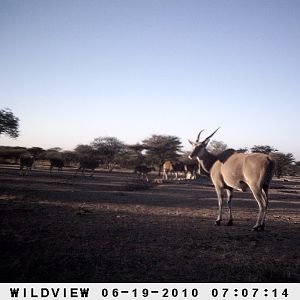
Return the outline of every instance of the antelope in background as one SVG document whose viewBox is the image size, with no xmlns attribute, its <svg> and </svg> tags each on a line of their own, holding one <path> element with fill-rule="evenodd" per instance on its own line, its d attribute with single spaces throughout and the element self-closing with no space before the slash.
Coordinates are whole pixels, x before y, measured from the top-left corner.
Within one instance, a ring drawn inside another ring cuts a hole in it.
<svg viewBox="0 0 300 300">
<path fill-rule="evenodd" d="M 193 162 L 189 163 L 185 163 L 181 161 L 171 162 L 173 161 L 165 161 L 163 165 L 163 179 L 164 179 L 168 180 L 169 178 L 172 179 L 172 178 L 178 180 L 180 176 L 184 176 L 184 179 L 187 179 L 188 173 L 190 173 L 190 179 L 194 179 L 196 178 L 196 174 L 199 173 L 199 166 L 197 161 L 197 163 Z"/>
<path fill-rule="evenodd" d="M 78 171 L 81 171 L 82 175 L 85 176 L 85 170 L 87 169 L 91 170 L 90 178 L 91 177 L 93 177 L 95 169 L 100 166 L 99 160 L 92 158 L 81 158 L 79 162 L 80 164 L 78 168 L 79 169 L 76 169 L 74 176 L 77 176 Z"/>
<path fill-rule="evenodd" d="M 64 161 L 62 159 L 56 158 L 52 158 L 48 159 L 50 160 L 50 175 L 52 175 L 52 170 L 55 166 L 57 168 L 58 172 L 59 173 L 63 172 L 62 171 L 63 166 L 64 168 Z"/>
<path fill-rule="evenodd" d="M 233 225 L 233 220 L 231 206 L 233 188 L 243 192 L 249 187 L 259 206 L 259 212 L 256 224 L 253 228 L 253 231 L 263 231 L 265 226 L 265 221 L 268 203 L 268 191 L 270 182 L 272 178 L 275 164 L 268 155 L 260 153 L 252 153 L 248 154 L 235 152 L 233 149 L 226 150 L 218 155 L 214 155 L 206 150 L 206 148 L 211 138 L 217 131 L 219 128 L 201 142 L 199 141 L 200 135 L 203 130 L 200 131 L 195 142 L 189 141 L 193 148 L 193 150 L 189 157 L 191 159 L 196 157 L 203 169 L 209 173 L 217 194 L 219 211 L 215 224 L 220 225 L 222 218 L 222 207 L 223 197 L 222 193 L 225 189 L 227 193 L 227 200 L 229 211 L 229 220 L 227 224 L 229 226 Z"/>
<path fill-rule="evenodd" d="M 20 175 L 28 175 L 32 168 L 32 166 L 34 162 L 34 157 L 32 156 L 21 156 L 20 159 Z"/>
<path fill-rule="evenodd" d="M 170 173 L 170 177 L 171 176 L 173 171 L 173 165 L 171 161 L 165 161 L 163 165 L 163 179 L 166 179 L 167 180 Z"/>
<path fill-rule="evenodd" d="M 141 179 L 145 178 L 148 182 L 149 180 L 147 174 L 151 172 L 151 171 L 155 171 L 155 168 L 153 167 L 148 167 L 145 165 L 139 165 L 135 167 L 134 173 L 138 174 L 140 179 Z"/>
</svg>

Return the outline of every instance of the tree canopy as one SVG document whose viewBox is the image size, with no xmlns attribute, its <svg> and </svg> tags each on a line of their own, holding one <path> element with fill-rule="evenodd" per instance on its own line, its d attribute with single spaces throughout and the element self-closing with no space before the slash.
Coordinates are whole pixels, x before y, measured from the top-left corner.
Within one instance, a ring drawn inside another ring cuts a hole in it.
<svg viewBox="0 0 300 300">
<path fill-rule="evenodd" d="M 19 135 L 19 119 L 12 113 L 10 109 L 4 109 L 0 110 L 0 135 L 3 134 L 5 134 L 11 137 L 12 138 L 17 138 Z"/>
<path fill-rule="evenodd" d="M 181 142 L 179 138 L 175 136 L 165 135 L 154 135 L 144 140 L 143 139 L 143 144 L 146 150 L 146 156 L 161 167 L 163 163 L 167 160 L 177 160 L 179 156 L 179 152 L 182 148 Z"/>
<path fill-rule="evenodd" d="M 90 157 L 90 158 L 95 156 L 96 152 L 93 148 L 93 147 L 89 145 L 79 144 L 74 150 L 80 160 L 80 158 L 85 158 Z"/>
<path fill-rule="evenodd" d="M 277 149 L 271 146 L 267 145 L 253 145 L 255 146 L 251 147 L 251 152 L 256 153 L 260 153 L 271 154 L 269 153 L 274 152 L 278 151 Z"/>
<path fill-rule="evenodd" d="M 209 151 L 216 155 L 219 154 L 224 151 L 228 148 L 227 144 L 223 143 L 225 142 L 214 140 L 213 140 L 209 143 L 208 147 Z"/>
<path fill-rule="evenodd" d="M 91 143 L 91 147 L 95 150 L 96 150 L 98 155 L 106 160 L 107 163 L 113 163 L 115 160 L 116 156 L 126 152 L 126 147 L 124 143 L 119 140 L 115 137 L 97 137 L 99 138 L 95 138 L 93 142 Z"/>
<path fill-rule="evenodd" d="M 274 159 L 276 164 L 275 167 L 275 175 L 278 177 L 280 177 L 284 175 L 289 175 L 295 172 L 295 164 L 296 162 L 294 157 L 292 153 L 289 153 L 285 154 L 281 152 L 277 152 L 272 154 L 272 158 Z"/>
</svg>

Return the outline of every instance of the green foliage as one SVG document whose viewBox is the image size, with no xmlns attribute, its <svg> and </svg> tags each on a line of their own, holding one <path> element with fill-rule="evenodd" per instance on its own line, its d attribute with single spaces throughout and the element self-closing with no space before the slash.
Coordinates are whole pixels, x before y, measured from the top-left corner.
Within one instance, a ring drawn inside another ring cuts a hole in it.
<svg viewBox="0 0 300 300">
<path fill-rule="evenodd" d="M 236 151 L 236 152 L 241 153 L 247 153 L 248 152 L 248 148 L 244 147 L 246 148 L 238 148 Z"/>
<path fill-rule="evenodd" d="M 126 148 L 125 144 L 116 138 L 114 137 L 98 137 L 100 138 L 95 138 L 93 142 L 91 144 L 92 150 L 93 148 L 96 152 L 98 157 L 102 160 L 107 164 L 115 164 L 118 157 L 126 153 Z"/>
<path fill-rule="evenodd" d="M 114 137 L 97 137 L 91 144 L 92 148 L 96 150 L 100 156 L 105 156 L 108 160 L 112 161 L 118 153 L 119 154 L 120 154 L 126 151 L 126 149 L 125 144 L 116 138 Z"/>
<path fill-rule="evenodd" d="M 19 125 L 19 119 L 16 117 L 14 115 L 9 109 L 3 109 L 1 110 L 0 111 L 0 135 L 2 134 L 6 134 L 12 138 L 17 138 L 19 135 L 19 129 L 18 131 Z"/>
<path fill-rule="evenodd" d="M 78 159 L 85 158 L 90 158 L 95 157 L 96 153 L 96 152 L 93 148 L 93 147 L 89 145 L 79 144 L 75 149 L 74 151 Z"/>
<path fill-rule="evenodd" d="M 208 148 L 209 152 L 210 152 L 216 155 L 219 154 L 224 151 L 228 148 L 226 144 L 222 141 L 212 140 L 209 144 L 207 148 Z"/>
<path fill-rule="evenodd" d="M 58 147 L 53 147 L 55 148 L 51 148 L 42 153 L 41 156 L 44 159 L 63 159 L 62 148 Z"/>
<path fill-rule="evenodd" d="M 140 164 L 143 160 L 143 157 L 139 156 L 137 153 L 130 149 L 127 149 L 129 150 L 125 152 L 116 156 L 115 159 L 115 161 L 120 167 L 130 169 L 134 169 L 135 166 Z"/>
<path fill-rule="evenodd" d="M 267 145 L 255 145 L 251 148 L 251 152 L 254 153 L 260 153 L 271 154 L 269 153 L 274 152 L 278 151 L 277 149 L 271 146 Z"/>
<path fill-rule="evenodd" d="M 294 172 L 295 159 L 292 153 L 288 153 L 286 154 L 279 152 L 272 154 L 272 159 L 274 159 L 276 164 L 275 167 L 275 175 L 278 177 L 280 177 L 284 175 L 295 175 Z"/>
<path fill-rule="evenodd" d="M 0 157 L 3 161 L 4 162 L 7 160 L 14 160 L 16 164 L 21 155 L 27 153 L 27 149 L 24 147 L 14 147 L 0 146 Z"/>
<path fill-rule="evenodd" d="M 28 148 L 27 151 L 36 159 L 43 157 L 43 155 L 45 151 L 43 148 L 37 147 L 30 147 L 32 148 Z"/>
<path fill-rule="evenodd" d="M 62 154 L 62 158 L 65 164 L 65 166 L 69 166 L 73 163 L 76 163 L 78 160 L 78 158 L 75 152 L 76 151 L 63 151 Z"/>
<path fill-rule="evenodd" d="M 295 162 L 295 163 L 292 168 L 292 175 L 300 176 L 300 161 L 299 161 Z"/>
<path fill-rule="evenodd" d="M 116 156 L 116 161 L 120 167 L 132 169 L 136 166 L 145 163 L 146 157 L 142 153 L 142 152 L 145 148 L 144 149 L 144 145 L 139 144 L 136 144 L 132 145 L 126 145 L 126 151 L 122 152 L 122 153 Z"/>
</svg>

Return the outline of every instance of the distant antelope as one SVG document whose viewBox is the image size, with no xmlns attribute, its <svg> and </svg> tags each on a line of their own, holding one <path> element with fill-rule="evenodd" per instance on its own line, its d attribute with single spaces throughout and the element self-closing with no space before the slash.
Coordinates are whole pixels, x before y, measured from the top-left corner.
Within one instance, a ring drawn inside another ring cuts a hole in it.
<svg viewBox="0 0 300 300">
<path fill-rule="evenodd" d="M 185 175 L 186 179 L 188 178 L 192 179 L 196 179 L 197 178 L 197 174 L 200 174 L 200 169 L 199 162 L 197 161 L 193 161 L 190 163 L 186 163 L 184 166 L 185 171 Z"/>
<path fill-rule="evenodd" d="M 148 167 L 144 165 L 139 165 L 135 167 L 134 173 L 137 173 L 141 179 L 145 178 L 148 182 L 149 180 L 147 174 L 150 173 L 150 172 L 155 170 L 154 167 Z"/>
<path fill-rule="evenodd" d="M 165 161 L 165 162 L 163 165 L 163 178 L 167 180 L 173 176 L 173 178 L 178 179 L 179 175 L 179 173 L 186 173 L 186 170 L 185 165 L 183 162 L 179 161 L 175 162 L 169 161 Z"/>
<path fill-rule="evenodd" d="M 184 178 L 186 173 L 186 168 L 184 163 L 182 161 L 178 161 L 173 163 L 172 162 L 173 168 L 173 174 L 174 174 L 176 179 L 179 179 L 179 173 L 184 174 Z"/>
<path fill-rule="evenodd" d="M 173 165 L 171 161 L 165 161 L 163 165 L 163 179 L 166 179 L 167 181 L 169 174 L 171 175 L 173 172 Z"/>
<path fill-rule="evenodd" d="M 98 166 L 99 168 L 99 161 L 95 159 L 87 158 L 80 160 L 80 165 L 78 169 L 76 171 L 74 176 L 76 176 L 78 171 L 81 171 L 83 176 L 85 176 L 85 171 L 86 169 L 90 169 L 91 171 L 91 175 L 89 176 L 93 177 L 94 171 Z"/>
<path fill-rule="evenodd" d="M 54 167 L 58 168 L 58 173 L 62 171 L 62 169 L 64 166 L 64 161 L 61 159 L 51 158 L 50 161 L 50 173 L 52 176 L 52 170 Z"/>
<path fill-rule="evenodd" d="M 236 189 L 240 191 L 244 191 L 249 187 L 253 194 L 259 206 L 259 212 L 256 224 L 253 228 L 254 231 L 263 231 L 265 226 L 265 221 L 268 203 L 268 191 L 270 182 L 272 178 L 275 164 L 268 155 L 260 153 L 252 153 L 248 154 L 242 153 L 238 153 L 231 149 L 225 151 L 218 155 L 214 155 L 206 150 L 206 148 L 212 136 L 217 132 L 219 128 L 203 141 L 199 142 L 200 135 L 203 130 L 199 134 L 195 142 L 189 141 L 194 148 L 189 157 L 190 158 L 196 157 L 205 171 L 209 173 L 216 190 L 218 199 L 219 213 L 216 221 L 216 225 L 220 225 L 222 218 L 222 203 L 223 197 L 222 193 L 224 189 L 226 190 L 228 199 L 227 201 L 229 209 L 229 220 L 227 225 L 232 225 L 233 221 L 231 208 L 232 190 Z"/>
<path fill-rule="evenodd" d="M 31 171 L 32 166 L 34 162 L 34 158 L 31 156 L 21 156 L 20 159 L 20 175 L 28 175 L 29 171 Z"/>
</svg>

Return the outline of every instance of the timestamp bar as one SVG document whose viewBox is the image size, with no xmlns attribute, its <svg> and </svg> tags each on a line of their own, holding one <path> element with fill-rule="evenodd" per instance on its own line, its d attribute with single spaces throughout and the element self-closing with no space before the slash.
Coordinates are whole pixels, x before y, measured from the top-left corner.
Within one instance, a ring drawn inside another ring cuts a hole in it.
<svg viewBox="0 0 300 300">
<path fill-rule="evenodd" d="M 272 299 L 280 300 L 284 299 L 289 300 L 296 300 L 300 299 L 300 283 L 77 283 L 73 284 L 65 283 L 33 283 L 29 284 L 19 283 L 5 283 L 0 285 L 0 299 L 10 300 L 14 299 L 23 300 L 66 300 L 76 299 L 101 300 L 125 300 L 129 299 L 140 300 L 156 300 L 181 299 L 193 300 L 231 299 L 243 299 L 268 300 Z"/>
</svg>

